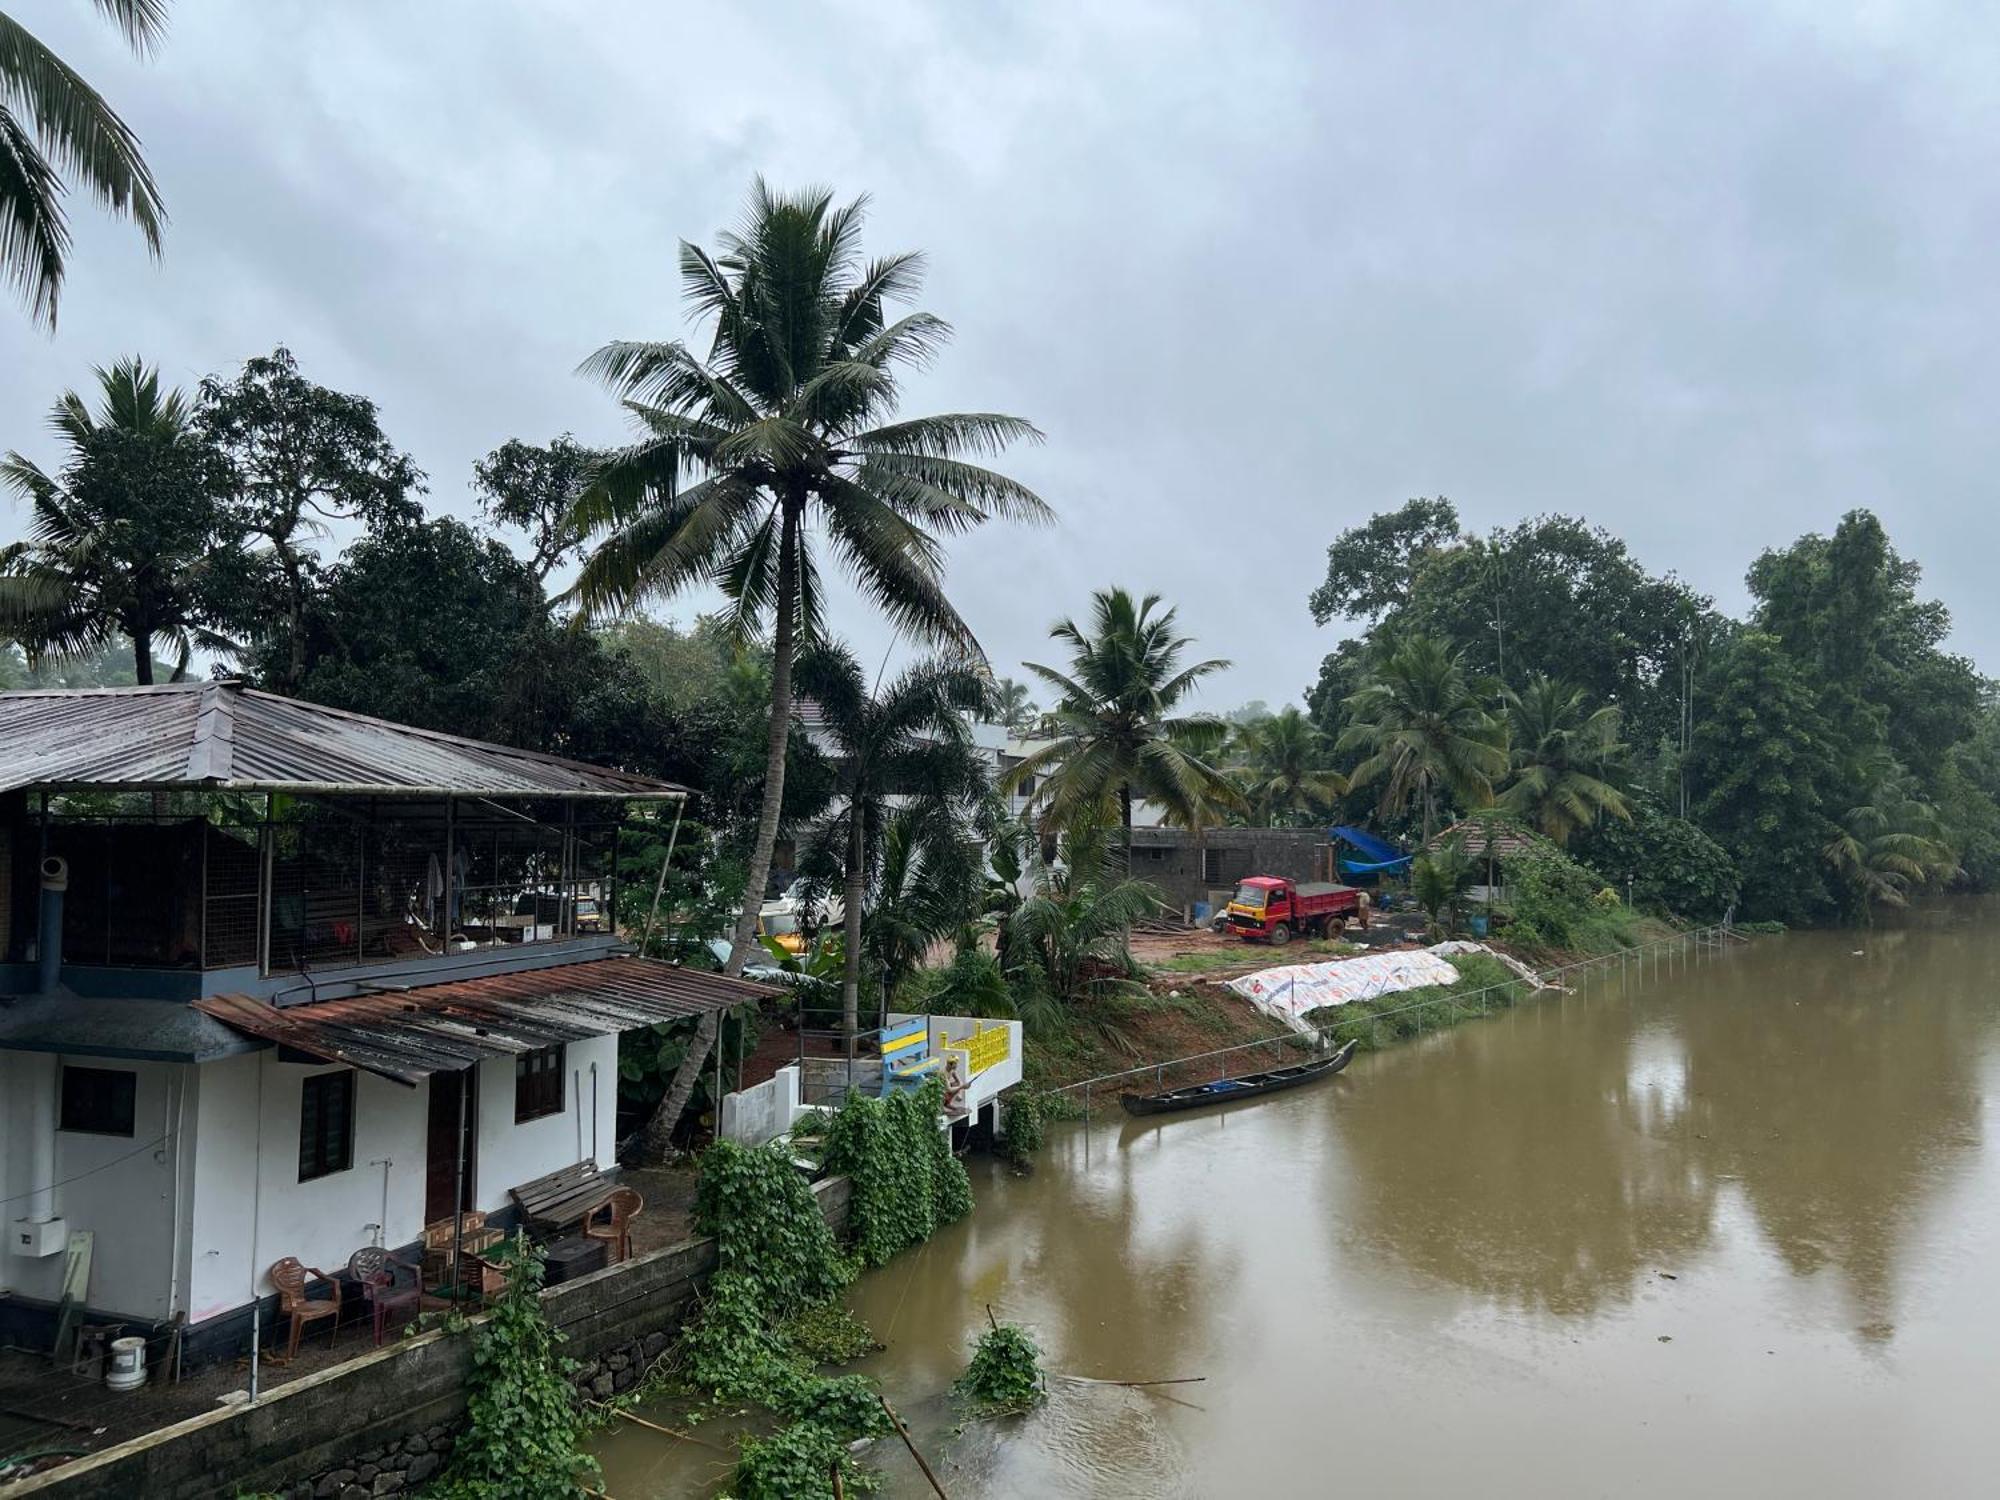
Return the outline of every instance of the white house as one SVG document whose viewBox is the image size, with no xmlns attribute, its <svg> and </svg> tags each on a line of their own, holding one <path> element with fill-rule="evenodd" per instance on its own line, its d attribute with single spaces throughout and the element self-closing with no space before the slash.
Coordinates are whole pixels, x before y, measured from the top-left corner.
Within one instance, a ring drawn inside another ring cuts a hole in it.
<svg viewBox="0 0 2000 1500">
<path fill-rule="evenodd" d="M 135 1333 L 183 1322 L 190 1352 L 239 1350 L 271 1264 L 288 1256 L 333 1273 L 362 1246 L 410 1247 L 457 1208 L 506 1212 L 509 1188 L 579 1162 L 613 1171 L 618 1033 L 739 1005 L 768 993 L 763 987 L 636 957 L 614 934 L 619 820 L 626 803 L 686 795 L 664 782 L 397 725 L 216 682 L 152 688 L 0 694 L 0 1320 L 0 1337 L 47 1344 L 69 1265 L 93 1321 L 125 1321 Z"/>
</svg>

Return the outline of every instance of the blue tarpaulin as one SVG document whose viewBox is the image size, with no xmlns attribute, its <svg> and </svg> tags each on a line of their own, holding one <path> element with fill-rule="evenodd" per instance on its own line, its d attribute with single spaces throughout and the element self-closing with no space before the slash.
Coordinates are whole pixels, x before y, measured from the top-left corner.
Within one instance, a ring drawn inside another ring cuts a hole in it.
<svg viewBox="0 0 2000 1500">
<path fill-rule="evenodd" d="M 1329 828 L 1330 838 L 1348 844 L 1366 858 L 1358 860 L 1343 857 L 1339 863 L 1343 874 L 1399 874 L 1407 870 L 1414 855 L 1400 853 L 1395 847 L 1379 837 L 1360 829 L 1342 825 Z"/>
</svg>

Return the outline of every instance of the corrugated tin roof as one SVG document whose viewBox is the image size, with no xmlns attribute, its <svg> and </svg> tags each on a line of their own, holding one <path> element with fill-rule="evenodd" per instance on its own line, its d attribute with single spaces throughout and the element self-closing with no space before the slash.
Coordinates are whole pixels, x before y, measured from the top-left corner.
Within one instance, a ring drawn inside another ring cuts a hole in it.
<svg viewBox="0 0 2000 1500">
<path fill-rule="evenodd" d="M 697 1016 L 779 993 L 769 986 L 638 957 L 617 957 L 279 1008 L 247 994 L 206 996 L 192 1002 L 197 1009 L 244 1033 L 331 1061 L 347 1063 L 412 1087 L 434 1072 L 456 1072 L 481 1060 Z"/>
<path fill-rule="evenodd" d="M 1454 824 L 1438 833 L 1424 847 L 1428 850 L 1438 849 L 1454 841 L 1459 842 L 1467 855 L 1480 859 L 1487 859 L 1490 845 L 1492 858 L 1506 858 L 1533 850 L 1539 842 L 1536 836 L 1498 819 L 1467 819 Z"/>
<path fill-rule="evenodd" d="M 36 786 L 203 787 L 228 790 L 551 797 L 663 798 L 684 795 L 685 789 L 663 781 L 414 727 L 250 689 L 232 681 L 137 688 L 0 692 L 0 791 Z"/>
</svg>

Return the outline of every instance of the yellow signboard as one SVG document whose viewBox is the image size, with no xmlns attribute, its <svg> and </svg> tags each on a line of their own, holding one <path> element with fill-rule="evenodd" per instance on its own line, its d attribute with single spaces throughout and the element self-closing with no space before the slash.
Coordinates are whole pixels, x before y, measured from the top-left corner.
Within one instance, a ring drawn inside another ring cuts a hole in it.
<svg viewBox="0 0 2000 1500">
<path fill-rule="evenodd" d="M 976 1075 L 1009 1058 L 1011 1046 L 1011 1028 L 1003 1023 L 989 1028 L 980 1028 L 967 1044 L 971 1072 Z"/>
</svg>

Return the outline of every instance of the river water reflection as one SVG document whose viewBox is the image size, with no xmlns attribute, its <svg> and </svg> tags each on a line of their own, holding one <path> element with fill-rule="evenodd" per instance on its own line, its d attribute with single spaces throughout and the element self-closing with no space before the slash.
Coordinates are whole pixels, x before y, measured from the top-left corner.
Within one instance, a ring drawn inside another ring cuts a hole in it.
<svg viewBox="0 0 2000 1500">
<path fill-rule="evenodd" d="M 1231 1109 L 1139 1123 L 1099 1110 L 1089 1126 L 1060 1127 L 1032 1178 L 975 1163 L 976 1215 L 855 1287 L 853 1304 L 891 1347 L 868 1363 L 930 1451 L 944 1453 L 952 1496 L 1504 1495 L 1965 1495 L 1994 1493 L 2000 1333 L 2000 1170 L 1985 1119 L 2000 1082 L 1999 906 L 1966 902 L 1893 932 L 1787 935 L 1539 1003 L 1367 1058 L 1327 1085 Z M 943 1398 L 989 1305 L 1036 1331 L 1056 1371 L 1115 1380 L 1205 1375 L 1205 1383 L 1153 1391 L 1060 1383 L 1045 1411 L 960 1434 Z M 701 1492 L 715 1462 L 632 1429 L 606 1441 L 607 1491 L 620 1499 Z M 890 1495 L 928 1494 L 902 1453 L 878 1451 Z"/>
</svg>

